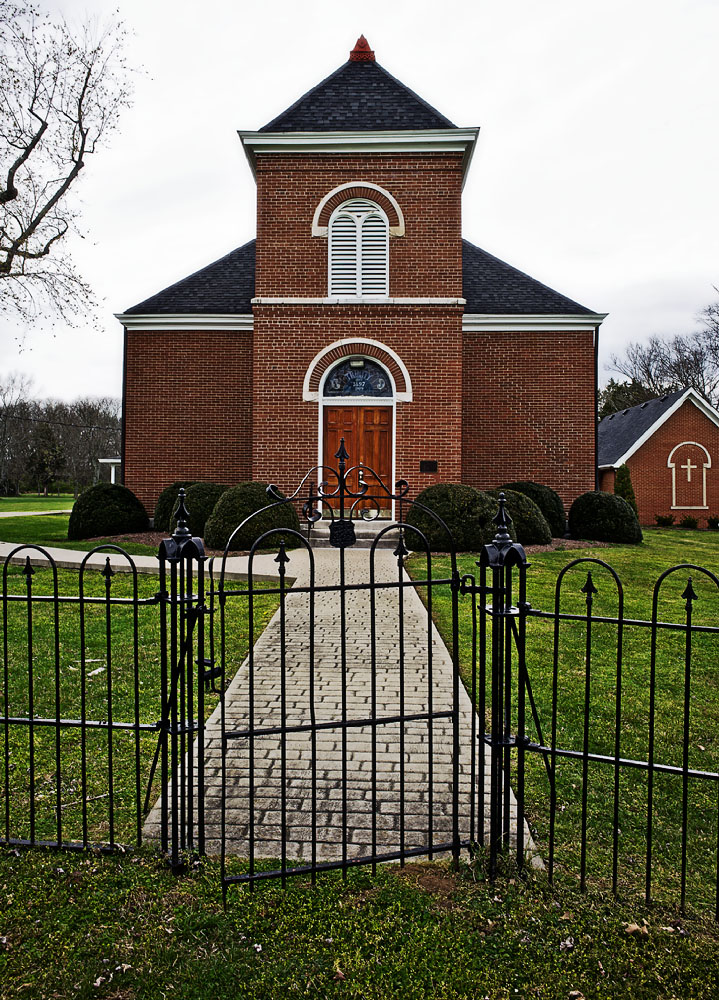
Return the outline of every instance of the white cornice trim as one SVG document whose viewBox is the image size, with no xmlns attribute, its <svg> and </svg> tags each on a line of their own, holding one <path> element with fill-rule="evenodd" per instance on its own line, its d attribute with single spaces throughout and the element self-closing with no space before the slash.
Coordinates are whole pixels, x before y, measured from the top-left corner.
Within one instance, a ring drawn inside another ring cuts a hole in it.
<svg viewBox="0 0 719 1000">
<path fill-rule="evenodd" d="M 200 330 L 224 330 L 253 331 L 254 319 L 252 314 L 189 314 L 114 314 L 116 318 L 128 329 L 179 331 Z"/>
<path fill-rule="evenodd" d="M 696 390 L 689 388 L 676 400 L 674 404 L 659 417 L 655 421 L 631 446 L 621 457 L 609 466 L 603 466 L 599 468 L 617 468 L 623 464 L 639 450 L 654 434 L 687 400 L 691 402 L 712 422 L 719 427 L 719 411 L 706 402 Z"/>
<path fill-rule="evenodd" d="M 602 323 L 608 314 L 528 314 L 524 315 L 510 314 L 464 314 L 462 322 L 463 332 L 511 332 L 520 331 L 559 332 L 565 330 L 593 330 Z"/>
<path fill-rule="evenodd" d="M 459 129 L 314 132 L 298 132 L 276 133 L 239 130 L 238 134 L 254 176 L 256 176 L 256 158 L 257 154 L 298 153 L 329 153 L 333 154 L 350 153 L 434 153 L 459 152 L 463 154 L 462 173 L 464 182 L 474 151 L 480 128 L 475 127 Z"/>
<path fill-rule="evenodd" d="M 364 297 L 360 296 L 332 297 L 273 297 L 262 296 L 251 299 L 253 305 L 367 305 L 462 305 L 466 304 L 466 300 L 462 298 L 422 297 L 386 297 L 380 296 Z"/>
</svg>

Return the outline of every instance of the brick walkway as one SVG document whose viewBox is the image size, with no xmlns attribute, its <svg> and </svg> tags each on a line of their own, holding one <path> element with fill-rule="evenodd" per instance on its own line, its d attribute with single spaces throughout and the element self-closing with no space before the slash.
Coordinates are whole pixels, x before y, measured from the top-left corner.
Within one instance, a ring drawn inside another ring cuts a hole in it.
<svg viewBox="0 0 719 1000">
<path fill-rule="evenodd" d="M 287 859 L 310 861 L 313 824 L 316 832 L 317 861 L 342 859 L 344 842 L 347 857 L 372 854 L 373 831 L 379 851 L 389 852 L 447 842 L 452 836 L 452 728 L 450 719 L 436 719 L 431 727 L 424 721 L 395 723 L 376 727 L 377 810 L 372 799 L 373 726 L 346 729 L 347 787 L 342 780 L 343 734 L 337 727 L 320 730 L 316 738 L 316 799 L 313 823 L 311 734 L 287 734 L 284 783 L 282 779 L 281 741 L 276 735 L 255 738 L 255 851 L 257 858 L 281 856 L 282 786 L 285 790 Z M 404 713 L 427 712 L 430 687 L 434 712 L 451 710 L 452 670 L 450 655 L 413 588 L 376 590 L 376 693 L 378 717 L 400 714 L 401 663 L 399 617 L 404 621 Z M 315 597 L 314 712 L 316 722 L 335 722 L 342 717 L 340 630 L 340 594 L 319 592 Z M 363 590 L 346 593 L 346 718 L 370 718 L 372 682 L 369 591 Z M 288 726 L 311 720 L 309 653 L 309 596 L 289 591 L 286 603 L 285 707 Z M 255 645 L 255 726 L 281 725 L 280 615 L 279 610 Z M 227 852 L 244 856 L 249 852 L 249 778 L 248 739 L 232 740 L 227 757 Z M 472 804 L 486 815 L 488 772 L 483 773 L 479 752 L 474 777 L 471 768 L 472 705 L 460 684 L 460 837 L 477 839 L 476 827 L 471 829 Z M 206 732 L 206 814 L 208 851 L 219 851 L 221 777 L 218 709 L 210 718 Z M 226 698 L 226 732 L 247 728 L 249 713 L 249 673 L 245 660 L 229 686 Z M 339 551 L 315 549 L 316 586 L 338 584 Z M 369 549 L 351 549 L 346 551 L 346 583 L 366 583 L 369 579 Z M 376 581 L 398 581 L 397 560 L 388 549 L 376 551 Z M 292 552 L 287 569 L 298 585 L 307 585 L 309 560 L 305 552 Z M 157 836 L 159 814 L 157 805 L 147 820 L 146 835 Z M 228 668 L 233 658 L 228 648 Z"/>
</svg>

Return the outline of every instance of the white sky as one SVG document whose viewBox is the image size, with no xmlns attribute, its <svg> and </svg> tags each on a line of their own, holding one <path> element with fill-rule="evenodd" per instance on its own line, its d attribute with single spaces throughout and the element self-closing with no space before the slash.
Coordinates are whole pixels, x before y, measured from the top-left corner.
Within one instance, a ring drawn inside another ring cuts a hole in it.
<svg viewBox="0 0 719 1000">
<path fill-rule="evenodd" d="M 693 330 L 697 311 L 717 297 L 711 285 L 719 283 L 717 192 L 719 185 L 719 91 L 716 74 L 719 3 L 715 0 L 365 0 L 360 5 L 333 0 L 119 0 L 46 0 L 41 5 L 75 20 L 119 9 L 134 34 L 129 57 L 145 71 L 137 80 L 134 106 L 125 113 L 111 147 L 90 158 L 79 188 L 88 238 L 73 244 L 74 257 L 101 300 L 98 328 L 61 329 L 0 327 L 0 372 L 23 371 L 34 377 L 36 394 L 68 399 L 87 394 L 121 394 L 122 329 L 112 316 L 254 237 L 255 187 L 235 130 L 262 126 L 345 61 L 359 34 L 365 33 L 381 64 L 458 125 L 482 127 L 463 198 L 464 237 L 594 310 L 610 313 L 601 330 L 601 364 L 630 340 Z"/>
</svg>

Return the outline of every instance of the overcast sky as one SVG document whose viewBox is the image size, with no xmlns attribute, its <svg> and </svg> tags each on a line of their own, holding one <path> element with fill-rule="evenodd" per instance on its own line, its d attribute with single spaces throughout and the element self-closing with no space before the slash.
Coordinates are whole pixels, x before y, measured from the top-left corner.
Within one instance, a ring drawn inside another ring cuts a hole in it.
<svg viewBox="0 0 719 1000">
<path fill-rule="evenodd" d="M 259 128 L 344 62 L 360 33 L 364 32 L 382 65 L 458 125 L 482 128 L 464 194 L 463 234 L 469 240 L 596 311 L 609 313 L 600 334 L 601 365 L 630 340 L 692 330 L 699 309 L 717 296 L 711 285 L 719 285 L 717 40 L 719 36 L 718 0 L 366 0 L 357 5 L 334 0 L 115 0 L 39 0 L 73 21 L 118 9 L 134 33 L 129 58 L 144 71 L 137 81 L 133 108 L 125 112 L 111 147 L 90 158 L 80 185 L 87 239 L 71 244 L 76 261 L 101 300 L 98 329 L 89 323 L 75 330 L 0 326 L 0 372 L 23 371 L 33 376 L 36 394 L 68 399 L 87 394 L 121 395 L 122 329 L 112 316 L 251 239 L 255 233 L 255 187 L 235 130 Z"/>
</svg>

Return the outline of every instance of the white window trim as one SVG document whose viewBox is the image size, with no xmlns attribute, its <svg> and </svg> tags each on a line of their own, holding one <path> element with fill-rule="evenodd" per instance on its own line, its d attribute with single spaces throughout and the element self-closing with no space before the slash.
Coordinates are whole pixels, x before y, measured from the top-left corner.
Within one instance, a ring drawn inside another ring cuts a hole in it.
<svg viewBox="0 0 719 1000">
<path fill-rule="evenodd" d="M 308 402 L 317 402 L 321 400 L 324 381 L 329 370 L 335 366 L 333 362 L 323 373 L 318 391 L 310 391 L 310 380 L 317 366 L 324 357 L 334 350 L 351 345 L 365 345 L 375 347 L 381 350 L 396 363 L 402 374 L 406 387 L 405 391 L 398 392 L 393 378 L 392 380 L 395 402 L 411 402 L 413 397 L 412 385 L 410 376 L 406 366 L 398 354 L 381 342 L 372 339 L 355 337 L 343 339 L 332 343 L 317 353 L 308 366 L 303 382 L 302 399 Z M 387 368 L 382 358 L 367 354 L 365 356 Z M 338 358 L 335 363 L 339 363 L 342 358 Z"/>
<path fill-rule="evenodd" d="M 405 225 L 403 213 L 395 198 L 385 189 L 376 184 L 360 180 L 339 185 L 325 195 L 317 207 L 313 218 L 311 236 L 316 237 L 328 237 L 328 226 L 320 226 L 319 221 L 323 210 L 329 200 L 343 191 L 359 187 L 375 191 L 388 200 L 396 212 L 399 220 L 397 226 L 389 226 L 389 236 L 400 237 L 405 236 Z"/>
<path fill-rule="evenodd" d="M 711 457 L 707 449 L 702 445 L 694 441 L 685 441 L 676 445 L 670 453 L 667 462 L 667 467 L 672 469 L 672 510 L 704 510 L 709 509 L 706 500 L 706 472 L 707 468 L 711 468 Z M 696 447 L 703 451 L 706 459 L 702 466 L 702 506 L 691 506 L 677 505 L 676 500 L 676 464 L 672 460 L 676 451 L 685 446 L 691 446 Z"/>
</svg>

